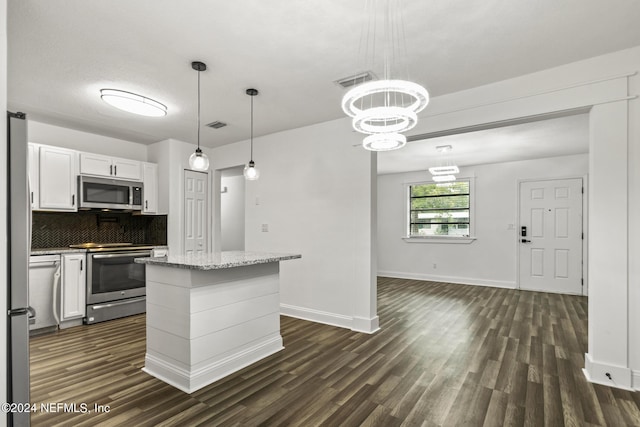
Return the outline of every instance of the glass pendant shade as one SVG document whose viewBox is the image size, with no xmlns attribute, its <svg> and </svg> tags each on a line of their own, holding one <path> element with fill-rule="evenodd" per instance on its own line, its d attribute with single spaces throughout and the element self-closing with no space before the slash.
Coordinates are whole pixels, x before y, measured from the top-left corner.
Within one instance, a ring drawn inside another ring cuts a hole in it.
<svg viewBox="0 0 640 427">
<path fill-rule="evenodd" d="M 207 171 L 209 167 L 209 160 L 207 155 L 203 153 L 201 149 L 197 148 L 195 152 L 189 157 L 189 164 L 191 169 L 201 171 Z"/>
<path fill-rule="evenodd" d="M 256 180 L 258 179 L 260 174 L 259 169 L 255 167 L 255 162 L 251 161 L 247 164 L 246 164 L 243 172 L 244 176 L 247 180 Z"/>
</svg>

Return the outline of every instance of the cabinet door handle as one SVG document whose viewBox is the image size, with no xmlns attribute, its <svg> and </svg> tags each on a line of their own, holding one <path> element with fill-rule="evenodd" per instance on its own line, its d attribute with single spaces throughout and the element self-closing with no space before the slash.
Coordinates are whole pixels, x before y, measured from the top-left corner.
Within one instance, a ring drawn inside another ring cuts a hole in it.
<svg viewBox="0 0 640 427">
<path fill-rule="evenodd" d="M 114 175 L 118 176 L 117 175 L 117 166 L 118 165 L 114 166 Z"/>
<path fill-rule="evenodd" d="M 113 165 L 110 165 L 110 175 L 113 175 Z"/>
<path fill-rule="evenodd" d="M 145 200 L 145 209 L 148 209 L 148 200 Z"/>
<path fill-rule="evenodd" d="M 75 195 L 72 195 L 72 206 L 75 206 Z"/>
<path fill-rule="evenodd" d="M 34 193 L 32 192 L 30 193 L 31 197 L 31 202 L 33 205 L 34 199 Z"/>
<path fill-rule="evenodd" d="M 81 258 L 80 263 L 80 271 L 84 270 L 83 269 L 83 261 Z"/>
</svg>

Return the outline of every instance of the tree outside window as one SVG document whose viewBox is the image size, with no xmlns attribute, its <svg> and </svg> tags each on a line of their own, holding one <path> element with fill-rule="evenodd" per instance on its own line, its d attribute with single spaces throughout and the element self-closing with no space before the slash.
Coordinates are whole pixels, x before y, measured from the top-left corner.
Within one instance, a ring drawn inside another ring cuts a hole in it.
<svg viewBox="0 0 640 427">
<path fill-rule="evenodd" d="M 445 183 L 426 183 L 409 186 L 409 237 L 437 236 L 449 236 L 470 237 L 470 180 L 460 180 L 455 182 Z"/>
</svg>

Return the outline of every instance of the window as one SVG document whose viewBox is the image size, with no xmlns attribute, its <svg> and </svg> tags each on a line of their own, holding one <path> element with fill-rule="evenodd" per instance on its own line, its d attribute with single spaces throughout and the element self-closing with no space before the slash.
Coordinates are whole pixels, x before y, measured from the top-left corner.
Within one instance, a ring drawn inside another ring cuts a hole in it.
<svg viewBox="0 0 640 427">
<path fill-rule="evenodd" d="M 422 183 L 409 185 L 408 191 L 409 199 L 408 232 L 408 237 L 471 237 L 471 180 L 466 179 L 448 183 Z"/>
</svg>

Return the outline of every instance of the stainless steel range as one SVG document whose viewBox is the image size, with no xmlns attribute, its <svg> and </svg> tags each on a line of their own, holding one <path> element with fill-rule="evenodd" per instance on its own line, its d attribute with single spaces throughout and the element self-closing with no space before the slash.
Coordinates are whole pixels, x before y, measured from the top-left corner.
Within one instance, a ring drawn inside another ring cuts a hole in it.
<svg viewBox="0 0 640 427">
<path fill-rule="evenodd" d="M 150 257 L 154 246 L 140 245 L 134 245 L 130 243 L 110 243 L 104 244 L 88 243 L 73 245 L 69 247 L 87 249 L 87 302 L 85 323 L 89 324 L 146 312 L 145 264 L 134 264 L 134 258 Z"/>
</svg>

